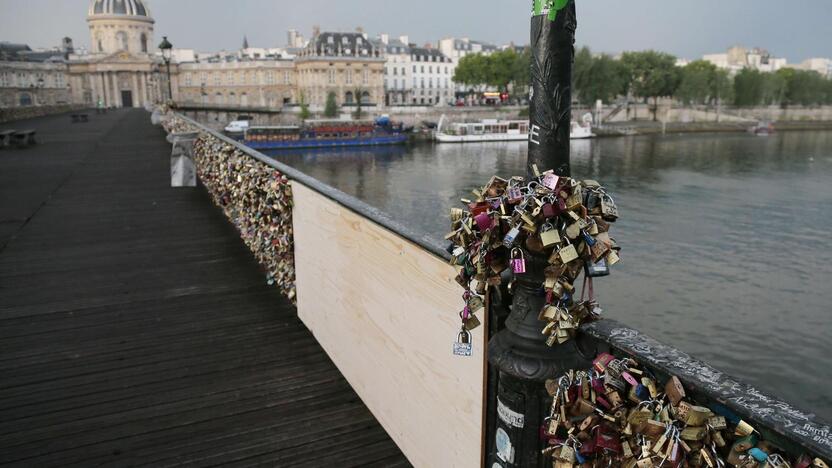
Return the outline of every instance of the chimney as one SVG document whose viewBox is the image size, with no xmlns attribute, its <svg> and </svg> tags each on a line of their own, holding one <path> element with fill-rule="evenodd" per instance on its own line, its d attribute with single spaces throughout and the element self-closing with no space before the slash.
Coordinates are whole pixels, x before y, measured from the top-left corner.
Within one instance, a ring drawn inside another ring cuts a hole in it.
<svg viewBox="0 0 832 468">
<path fill-rule="evenodd" d="M 407 45 L 411 42 L 409 40 L 409 36 L 405 35 L 403 35 L 399 37 L 400 42 L 401 42 L 406 45 Z"/>
<path fill-rule="evenodd" d="M 321 30 L 319 25 L 314 25 L 313 28 L 313 37 L 316 37 L 320 35 Z"/>
<path fill-rule="evenodd" d="M 389 35 L 385 33 L 381 33 L 383 34 L 380 34 L 380 38 L 381 42 L 385 44 L 385 45 L 389 44 Z"/>
</svg>

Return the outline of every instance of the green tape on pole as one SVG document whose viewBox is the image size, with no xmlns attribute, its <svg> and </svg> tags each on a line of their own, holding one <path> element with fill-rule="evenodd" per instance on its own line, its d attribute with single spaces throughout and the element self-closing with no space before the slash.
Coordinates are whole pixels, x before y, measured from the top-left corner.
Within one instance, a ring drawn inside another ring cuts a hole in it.
<svg viewBox="0 0 832 468">
<path fill-rule="evenodd" d="M 537 16 L 547 14 L 550 21 L 554 21 L 557 17 L 558 12 L 568 5 L 569 0 L 534 0 L 533 5 L 533 16 Z"/>
</svg>

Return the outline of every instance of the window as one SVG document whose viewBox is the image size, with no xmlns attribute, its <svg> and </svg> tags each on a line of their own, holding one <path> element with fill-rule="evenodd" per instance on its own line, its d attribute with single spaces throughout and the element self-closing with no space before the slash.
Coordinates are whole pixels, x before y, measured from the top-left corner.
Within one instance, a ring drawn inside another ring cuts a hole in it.
<svg viewBox="0 0 832 468">
<path fill-rule="evenodd" d="M 345 95 L 345 104 L 353 104 L 354 102 L 354 95 L 351 91 L 347 91 Z"/>
<path fill-rule="evenodd" d="M 289 85 L 291 80 L 290 79 L 290 72 L 288 71 L 284 71 L 283 76 L 284 80 L 283 78 L 284 85 Z"/>
<path fill-rule="evenodd" d="M 431 66 L 429 66 L 429 73 L 433 73 L 433 67 Z"/>
<path fill-rule="evenodd" d="M 268 71 L 267 73 L 266 80 L 268 85 L 272 85 L 275 84 L 275 78 L 274 71 Z"/>
<path fill-rule="evenodd" d="M 413 73 L 416 73 L 417 70 L 416 65 L 413 65 L 412 69 Z"/>
<path fill-rule="evenodd" d="M 433 82 L 432 78 L 429 78 L 429 88 L 433 89 Z"/>
<path fill-rule="evenodd" d="M 146 34 L 142 33 L 140 38 L 141 46 L 141 50 L 144 54 L 148 52 L 148 40 Z"/>
<path fill-rule="evenodd" d="M 334 37 L 332 36 L 328 36 L 327 41 L 328 44 L 334 44 Z"/>
<path fill-rule="evenodd" d="M 425 73 L 425 68 L 423 64 L 421 67 L 421 73 Z"/>
<path fill-rule="evenodd" d="M 117 42 L 120 46 L 120 50 L 127 51 L 129 51 L 128 42 L 128 38 L 127 34 L 123 31 L 119 31 L 116 35 Z"/>
<path fill-rule="evenodd" d="M 364 91 L 361 95 L 361 103 L 364 104 L 369 104 L 370 102 L 370 94 L 368 91 Z"/>
<path fill-rule="evenodd" d="M 346 72 L 346 84 L 352 84 L 352 69 L 347 69 Z"/>
<path fill-rule="evenodd" d="M 11 83 L 10 76 L 8 72 L 4 72 L 0 73 L 0 86 L 5 87 L 10 87 Z"/>
<path fill-rule="evenodd" d="M 64 88 L 66 85 L 65 81 L 65 77 L 63 73 L 57 73 L 55 76 L 55 87 L 60 88 Z"/>
<path fill-rule="evenodd" d="M 30 106 L 33 104 L 32 97 L 29 93 L 23 93 L 19 95 L 19 100 L 20 106 Z"/>
<path fill-rule="evenodd" d="M 220 86 L 222 85 L 222 81 L 221 74 L 219 73 L 215 73 L 214 76 L 214 85 L 216 86 Z"/>
<path fill-rule="evenodd" d="M 424 89 L 425 87 L 425 82 L 423 77 L 421 80 L 421 88 Z"/>
<path fill-rule="evenodd" d="M 369 69 L 365 66 L 363 70 L 362 77 L 362 83 L 365 85 L 369 84 Z"/>
<path fill-rule="evenodd" d="M 226 76 L 227 76 L 227 84 L 230 85 L 234 85 L 235 83 L 234 76 L 234 72 L 228 72 Z"/>
<path fill-rule="evenodd" d="M 208 81 L 208 76 L 206 72 L 202 72 L 201 75 L 201 83 L 206 84 Z"/>
<path fill-rule="evenodd" d="M 186 73 L 185 76 L 185 86 L 189 86 L 188 87 L 192 86 L 192 76 L 190 73 Z"/>
</svg>

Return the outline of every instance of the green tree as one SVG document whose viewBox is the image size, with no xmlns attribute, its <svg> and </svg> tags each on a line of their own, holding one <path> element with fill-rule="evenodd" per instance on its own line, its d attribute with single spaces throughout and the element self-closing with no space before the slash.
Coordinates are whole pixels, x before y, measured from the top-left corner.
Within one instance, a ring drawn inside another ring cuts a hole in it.
<svg viewBox="0 0 832 468">
<path fill-rule="evenodd" d="M 531 51 L 530 47 L 526 47 L 518 56 L 513 68 L 513 83 L 514 87 L 513 91 L 516 96 L 522 95 L 527 96 L 530 76 Z"/>
<path fill-rule="evenodd" d="M 717 69 L 715 65 L 705 61 L 700 60 L 692 62 L 681 69 L 681 78 L 679 86 L 675 95 L 686 104 L 707 104 L 715 94 L 713 87 Z"/>
<path fill-rule="evenodd" d="M 311 115 L 308 105 L 305 100 L 305 96 L 302 92 L 300 95 L 300 118 L 302 122 L 309 119 Z"/>
<path fill-rule="evenodd" d="M 472 54 L 464 57 L 460 60 L 454 72 L 453 81 L 476 89 L 480 89 L 489 83 L 489 60 L 486 56 L 479 54 Z"/>
<path fill-rule="evenodd" d="M 634 94 L 645 99 L 653 98 L 653 119 L 657 120 L 658 97 L 674 95 L 679 83 L 679 69 L 675 66 L 676 58 L 672 55 L 651 50 L 640 52 L 627 52 L 622 55 L 621 61 L 628 68 L 631 78 L 631 87 Z"/>
<path fill-rule="evenodd" d="M 579 100 L 584 105 L 591 106 L 598 100 L 609 103 L 613 101 L 617 96 L 626 94 L 629 85 L 628 76 L 628 71 L 621 62 L 606 54 L 603 54 L 593 57 L 588 48 L 583 47 L 576 56 L 573 84 Z"/>
<path fill-rule="evenodd" d="M 363 116 L 363 101 L 362 97 L 363 89 L 359 87 L 354 90 L 354 93 L 356 101 L 356 110 L 354 113 L 354 118 L 359 121 Z"/>
<path fill-rule="evenodd" d="M 675 95 L 686 104 L 716 104 L 733 101 L 733 88 L 730 75 L 724 70 L 720 70 L 714 65 L 702 60 L 692 62 L 681 69 L 681 81 Z"/>
<path fill-rule="evenodd" d="M 324 115 L 327 117 L 332 118 L 337 116 L 337 111 L 336 96 L 334 92 L 328 92 L 325 105 Z"/>
<path fill-rule="evenodd" d="M 508 92 L 510 83 L 511 84 L 516 80 L 516 65 L 520 57 L 513 49 L 507 49 L 505 50 L 496 52 L 486 57 L 484 62 L 487 68 L 485 75 L 487 78 L 487 84 L 496 87 L 502 91 Z"/>
<path fill-rule="evenodd" d="M 754 106 L 762 104 L 763 100 L 764 86 L 764 78 L 761 72 L 751 69 L 745 68 L 736 75 L 734 81 L 735 101 L 735 105 L 742 107 Z"/>
<path fill-rule="evenodd" d="M 828 80 L 818 73 L 814 71 L 804 70 L 796 70 L 787 68 L 778 71 L 785 81 L 785 103 L 792 105 L 800 105 L 807 106 L 823 104 L 826 100 L 826 93 Z"/>
</svg>

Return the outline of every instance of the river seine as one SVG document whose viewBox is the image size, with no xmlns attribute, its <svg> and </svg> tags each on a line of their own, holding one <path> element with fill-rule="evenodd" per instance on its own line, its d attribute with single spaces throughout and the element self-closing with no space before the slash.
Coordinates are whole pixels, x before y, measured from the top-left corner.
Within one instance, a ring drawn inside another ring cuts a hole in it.
<svg viewBox="0 0 832 468">
<path fill-rule="evenodd" d="M 571 142 L 573 176 L 600 180 L 614 196 L 622 216 L 611 231 L 623 249 L 621 261 L 611 275 L 596 282 L 596 293 L 607 315 L 677 347 L 754 386 L 832 421 L 832 332 L 830 308 L 832 304 L 832 132 L 793 132 L 764 137 L 742 134 L 713 134 L 625 137 Z M 391 214 L 395 219 L 440 240 L 448 230 L 448 210 L 495 174 L 505 177 L 525 173 L 526 143 L 490 143 L 457 145 L 421 145 L 360 150 L 295 153 L 273 153 L 273 157 Z"/>
</svg>

